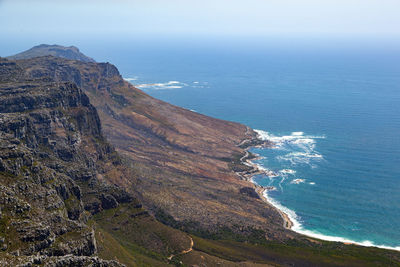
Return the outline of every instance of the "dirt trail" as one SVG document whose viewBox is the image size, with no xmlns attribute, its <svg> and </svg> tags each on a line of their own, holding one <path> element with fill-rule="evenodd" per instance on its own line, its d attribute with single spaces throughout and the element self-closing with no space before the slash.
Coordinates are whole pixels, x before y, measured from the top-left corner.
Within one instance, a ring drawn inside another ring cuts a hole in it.
<svg viewBox="0 0 400 267">
<path fill-rule="evenodd" d="M 244 143 L 249 142 L 251 141 L 251 137 L 250 139 L 245 139 L 237 145 L 239 147 L 243 145 Z M 250 131 L 250 128 L 248 127 L 246 127 L 246 131 L 245 134 L 246 136 L 249 135 Z"/>
<path fill-rule="evenodd" d="M 189 237 L 191 242 L 190 247 L 186 250 L 184 250 L 177 254 L 173 254 L 167 258 L 169 259 L 167 260 L 172 260 L 172 258 L 178 255 L 181 255 L 186 254 L 192 251 L 193 250 L 194 242 L 192 238 L 190 237 Z"/>
</svg>

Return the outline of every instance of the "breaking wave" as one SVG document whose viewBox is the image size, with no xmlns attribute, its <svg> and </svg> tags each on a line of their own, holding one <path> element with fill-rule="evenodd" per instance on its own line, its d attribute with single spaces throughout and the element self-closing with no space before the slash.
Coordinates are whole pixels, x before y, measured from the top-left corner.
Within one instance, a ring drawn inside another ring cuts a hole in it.
<svg viewBox="0 0 400 267">
<path fill-rule="evenodd" d="M 172 81 L 157 83 L 140 83 L 139 81 L 139 77 L 136 76 L 132 77 L 128 77 L 123 79 L 131 83 L 136 87 L 141 89 L 160 90 L 165 90 L 178 89 L 186 87 L 199 88 L 203 88 L 208 87 L 208 83 L 207 82 L 203 82 L 195 81 L 188 83 L 177 81 Z"/>
<path fill-rule="evenodd" d="M 382 245 L 376 244 L 368 240 L 363 241 L 359 242 L 345 238 L 337 236 L 326 235 L 321 233 L 317 231 L 308 230 L 304 229 L 297 214 L 292 210 L 284 206 L 278 201 L 268 196 L 268 190 L 264 191 L 264 196 L 268 201 L 271 205 L 283 212 L 288 216 L 293 225 L 291 229 L 292 230 L 298 233 L 315 238 L 328 241 L 340 242 L 348 244 L 355 244 L 368 247 L 377 247 L 387 249 L 400 251 L 400 247 L 393 247 Z"/>
<path fill-rule="evenodd" d="M 185 86 L 188 86 L 188 84 L 177 81 L 167 81 L 169 82 L 161 83 L 156 83 L 142 84 L 134 85 L 138 88 L 150 89 L 159 90 L 177 89 L 182 88 Z"/>
<path fill-rule="evenodd" d="M 135 76 L 135 77 L 122 78 L 125 80 L 129 82 L 135 81 L 139 78 Z"/>
<path fill-rule="evenodd" d="M 305 135 L 304 132 L 292 132 L 291 135 L 276 136 L 265 131 L 259 130 L 255 130 L 257 133 L 260 139 L 269 141 L 273 143 L 273 148 L 289 152 L 285 154 L 278 156 L 277 159 L 281 161 L 287 161 L 291 163 L 291 165 L 304 164 L 310 165 L 311 167 L 315 167 L 314 162 L 324 159 L 322 158 L 324 157 L 315 150 L 316 144 L 316 139 L 324 139 L 326 136 L 321 136 Z"/>
<path fill-rule="evenodd" d="M 315 163 L 324 159 L 322 155 L 316 151 L 316 139 L 324 139 L 326 136 L 321 136 L 305 135 L 304 132 L 292 132 L 290 135 L 276 136 L 265 131 L 259 130 L 255 130 L 261 140 L 269 141 L 273 143 L 272 149 L 280 150 L 283 154 L 277 155 L 276 160 L 289 163 L 294 168 L 300 164 L 306 164 L 313 168 L 316 167 Z M 331 235 L 327 235 L 314 230 L 304 229 L 301 219 L 294 210 L 292 210 L 284 206 L 278 201 L 270 196 L 269 195 L 269 190 L 264 191 L 264 196 L 272 206 L 287 214 L 293 225 L 291 229 L 296 232 L 304 235 L 323 240 L 353 244 L 370 247 L 376 247 L 400 251 L 400 247 L 393 247 L 372 243 L 374 242 L 368 240 L 360 241 L 356 241 L 343 237 Z M 282 178 L 278 185 L 283 193 L 282 183 L 290 176 L 296 176 L 296 169 L 282 169 L 276 173 Z M 296 177 L 290 180 L 289 184 L 302 184 L 308 180 L 297 178 Z M 307 182 L 310 185 L 315 185 L 315 182 Z M 261 166 L 259 167 L 266 169 L 265 167 Z"/>
</svg>

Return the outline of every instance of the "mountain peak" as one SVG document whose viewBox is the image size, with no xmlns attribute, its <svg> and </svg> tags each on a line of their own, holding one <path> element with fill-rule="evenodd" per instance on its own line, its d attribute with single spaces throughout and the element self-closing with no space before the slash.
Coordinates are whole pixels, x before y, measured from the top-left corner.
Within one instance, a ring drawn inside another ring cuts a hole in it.
<svg viewBox="0 0 400 267">
<path fill-rule="evenodd" d="M 95 62 L 95 60 L 89 57 L 80 52 L 78 48 L 74 46 L 69 46 L 69 47 L 53 44 L 55 45 L 41 44 L 30 49 L 15 55 L 6 58 L 16 60 L 23 59 L 27 59 L 37 57 L 50 55 L 52 56 L 59 57 L 72 60 L 77 60 L 85 62 Z"/>
</svg>

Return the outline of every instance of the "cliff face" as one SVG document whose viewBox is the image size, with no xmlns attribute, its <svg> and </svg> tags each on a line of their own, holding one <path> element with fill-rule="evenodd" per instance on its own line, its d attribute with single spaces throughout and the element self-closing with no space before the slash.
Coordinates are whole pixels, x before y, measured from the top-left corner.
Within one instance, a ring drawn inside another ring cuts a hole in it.
<svg viewBox="0 0 400 267">
<path fill-rule="evenodd" d="M 119 185 L 132 192 L 163 222 L 190 231 L 215 233 L 226 227 L 237 233 L 246 235 L 257 229 L 264 231 L 269 239 L 286 239 L 289 234 L 282 226 L 282 219 L 275 209 L 267 205 L 262 200 L 245 193 L 254 186 L 240 179 L 232 169 L 246 169 L 246 166 L 239 164 L 239 160 L 246 152 L 238 145 L 247 139 L 254 139 L 256 134 L 244 125 L 212 118 L 180 108 L 152 98 L 123 80 L 115 66 L 108 63 L 87 63 L 47 56 L 43 57 L 17 61 L 17 65 L 22 69 L 25 77 L 47 79 L 58 82 L 75 82 L 89 97 L 91 102 L 97 109 L 103 125 L 104 134 L 135 171 L 134 177 L 124 181 L 119 181 Z M 133 180 L 136 185 L 135 189 L 130 186 Z"/>
<path fill-rule="evenodd" d="M 134 179 L 130 180 L 133 171 L 122 163 L 120 156 L 102 135 L 101 122 L 96 110 L 85 93 L 72 82 L 56 82 L 48 77 L 36 78 L 27 75 L 20 64 L 0 58 L 0 265 L 5 266 L 40 264 L 47 266 L 120 266 L 118 262 L 113 261 L 117 256 L 129 266 L 146 265 L 164 266 L 170 255 L 179 253 L 190 245 L 190 239 L 186 234 L 159 223 L 144 210 L 138 201 L 118 184 L 134 189 Z M 138 249 L 134 253 L 128 250 L 124 246 Z"/>
<path fill-rule="evenodd" d="M 87 223 L 90 214 L 95 214 L 105 209 L 114 208 L 123 203 L 133 203 L 134 198 L 109 182 L 113 179 L 106 179 L 110 170 L 119 171 L 119 158 L 101 134 L 100 120 L 95 109 L 89 102 L 88 98 L 76 85 L 69 83 L 56 83 L 43 80 L 23 80 L 15 81 L 15 77 L 20 76 L 18 65 L 1 59 L 0 86 L 0 227 L 0 248 L 6 256 L 0 258 L 11 266 L 20 263 L 44 263 L 50 265 L 64 262 L 73 264 L 100 263 L 110 266 L 117 266 L 117 262 L 109 262 L 91 257 L 97 253 L 94 229 Z"/>
<path fill-rule="evenodd" d="M 181 266 L 182 262 L 190 266 L 266 266 L 270 263 L 286 266 L 396 266 L 400 261 L 398 252 L 323 241 L 295 234 L 282 226 L 282 220 L 275 209 L 260 200 L 252 184 L 239 178 L 233 171 L 245 171 L 249 168 L 239 162 L 246 154 L 242 146 L 256 144 L 252 130 L 240 124 L 214 119 L 156 100 L 124 81 L 115 67 L 108 63 L 90 63 L 47 56 L 17 61 L 0 59 L 0 266 L 121 266 L 120 262 L 130 266 Z M 138 197 L 159 220 L 174 227 L 169 227 L 154 219 L 139 202 Z M 190 236 L 180 230 L 195 233 Z"/>
</svg>

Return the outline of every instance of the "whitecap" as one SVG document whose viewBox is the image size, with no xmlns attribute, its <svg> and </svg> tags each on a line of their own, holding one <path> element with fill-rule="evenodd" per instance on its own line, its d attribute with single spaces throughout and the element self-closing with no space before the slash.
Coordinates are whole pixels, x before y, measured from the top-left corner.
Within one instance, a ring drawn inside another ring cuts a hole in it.
<svg viewBox="0 0 400 267">
<path fill-rule="evenodd" d="M 314 161 L 319 161 L 323 159 L 323 155 L 315 153 L 299 152 L 292 152 L 281 156 L 277 156 L 278 161 L 289 161 L 292 165 L 303 164 L 307 164 L 311 166 L 315 166 L 311 163 Z"/>
<path fill-rule="evenodd" d="M 267 200 L 270 204 L 279 210 L 285 213 L 289 218 L 292 223 L 293 223 L 292 230 L 299 229 L 301 228 L 301 224 L 297 215 L 294 211 L 282 205 L 281 204 L 280 202 L 270 197 L 269 198 L 268 191 L 264 191 L 263 195 Z"/>
<path fill-rule="evenodd" d="M 292 175 L 296 173 L 296 171 L 291 169 L 285 169 L 278 171 L 283 174 L 292 174 Z"/>
<path fill-rule="evenodd" d="M 292 132 L 291 135 L 294 136 L 300 136 L 304 135 L 304 132 Z"/>
<path fill-rule="evenodd" d="M 129 82 L 134 81 L 135 81 L 139 78 L 137 77 L 130 77 L 126 78 L 122 78 L 125 80 Z"/>
<path fill-rule="evenodd" d="M 265 131 L 259 130 L 255 130 L 258 135 L 258 138 L 262 140 L 269 141 L 273 143 L 275 148 L 280 148 L 289 149 L 288 145 L 289 146 L 296 146 L 302 149 L 309 150 L 313 150 L 315 147 L 315 139 L 322 139 L 326 136 L 318 136 L 304 135 L 304 132 L 292 132 L 291 135 L 276 136 Z"/>
<path fill-rule="evenodd" d="M 289 183 L 294 184 L 298 184 L 306 182 L 305 181 L 305 179 L 302 179 L 298 178 L 293 180 Z"/>
<path fill-rule="evenodd" d="M 184 87 L 182 86 L 167 86 L 163 88 L 161 89 L 178 89 Z"/>
<path fill-rule="evenodd" d="M 278 177 L 279 175 L 273 171 L 269 169 L 268 169 L 263 166 L 259 164 L 254 164 L 250 166 L 253 166 L 263 173 L 265 175 L 271 178 Z"/>
<path fill-rule="evenodd" d="M 376 247 L 386 249 L 395 250 L 400 251 L 400 246 L 395 247 L 391 247 L 389 246 L 376 244 L 371 241 L 367 240 L 363 241 L 356 241 L 342 237 L 336 236 L 327 235 L 317 232 L 319 231 L 306 230 L 302 228 L 301 224 L 297 226 L 296 225 L 296 229 L 293 225 L 292 231 L 293 230 L 301 234 L 315 238 L 323 240 L 337 242 L 341 242 L 347 244 L 354 244 L 363 246 L 368 247 Z"/>
<path fill-rule="evenodd" d="M 278 160 L 288 161 L 293 165 L 300 164 L 308 164 L 313 168 L 317 167 L 312 162 L 323 160 L 323 156 L 315 150 L 316 146 L 316 139 L 324 139 L 326 136 L 316 135 L 305 135 L 304 132 L 292 132 L 291 135 L 276 136 L 265 131 L 259 130 L 254 130 L 257 132 L 259 139 L 275 143 L 273 148 L 289 152 L 284 155 L 278 156 Z M 268 191 L 264 191 L 264 196 L 272 206 L 287 214 L 293 225 L 291 229 L 296 232 L 304 235 L 323 240 L 341 242 L 348 244 L 354 244 L 371 247 L 376 247 L 400 251 L 400 246 L 392 247 L 374 243 L 368 240 L 360 241 L 356 241 L 343 237 L 324 234 L 317 231 L 304 229 L 301 223 L 301 218 L 292 210 L 284 206 L 278 201 L 268 196 Z M 285 174 L 284 169 L 278 172 L 282 175 L 282 179 L 279 184 L 279 186 L 283 192 L 283 189 L 281 185 L 285 179 Z M 292 182 L 300 183 L 301 182 L 305 182 L 305 179 L 294 179 Z M 308 182 L 308 184 L 315 185 L 315 182 Z"/>
<path fill-rule="evenodd" d="M 158 90 L 177 89 L 184 88 L 182 87 L 188 86 L 187 84 L 182 82 L 176 81 L 167 81 L 169 82 L 162 83 L 158 83 L 140 84 L 136 85 L 137 88 L 149 89 Z"/>
<path fill-rule="evenodd" d="M 303 138 L 301 139 L 296 139 L 292 142 L 295 144 L 306 144 L 310 145 L 315 143 L 315 140 L 310 138 Z"/>
<path fill-rule="evenodd" d="M 317 231 L 308 230 L 304 229 L 297 214 L 292 210 L 284 206 L 279 202 L 268 196 L 268 191 L 264 191 L 263 195 L 268 201 L 271 205 L 283 212 L 288 216 L 293 225 L 291 229 L 296 232 L 307 236 L 319 239 L 329 241 L 340 242 L 348 244 L 355 244 L 363 246 L 371 247 L 375 247 L 387 249 L 400 251 L 400 246 L 394 247 L 383 245 L 376 244 L 368 240 L 363 241 L 359 242 L 342 237 L 327 235 L 320 233 Z"/>
</svg>

